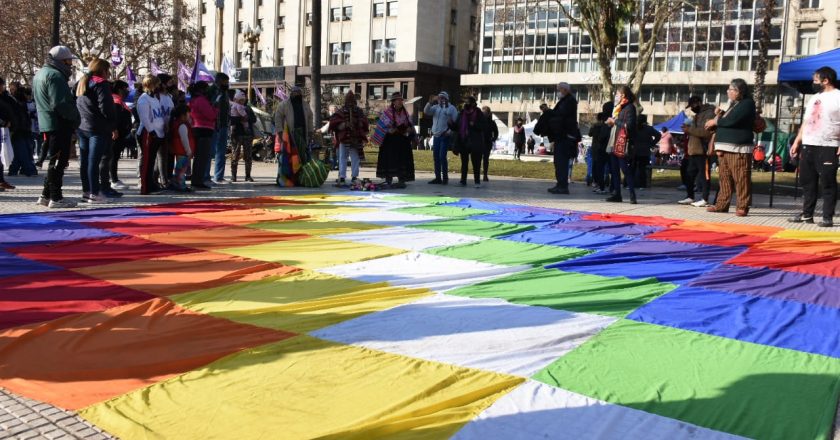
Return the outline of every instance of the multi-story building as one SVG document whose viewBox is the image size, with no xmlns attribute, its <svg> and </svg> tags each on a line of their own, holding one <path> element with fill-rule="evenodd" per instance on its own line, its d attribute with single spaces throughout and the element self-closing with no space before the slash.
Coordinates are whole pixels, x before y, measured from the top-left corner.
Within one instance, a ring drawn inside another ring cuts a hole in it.
<svg viewBox="0 0 840 440">
<path fill-rule="evenodd" d="M 407 96 L 426 96 L 442 89 L 457 90 L 462 72 L 472 71 L 477 55 L 477 41 L 474 37 L 478 24 L 478 0 L 328 0 L 322 2 L 321 62 L 322 84 L 336 96 L 352 89 L 370 107 L 381 105 L 393 91 L 400 91 Z M 227 0 L 222 13 L 222 54 L 216 53 L 216 15 L 219 11 L 211 0 L 198 0 L 200 27 L 203 34 L 201 49 L 208 65 L 226 56 L 234 62 L 239 74 L 235 86 L 241 87 L 247 79 L 249 45 L 243 39 L 244 29 L 260 27 L 262 32 L 254 51 L 254 81 L 257 87 L 271 94 L 275 81 L 303 85 L 308 84 L 311 71 L 312 23 L 311 0 Z"/>
<path fill-rule="evenodd" d="M 581 115 L 592 115 L 600 111 L 600 76 L 590 36 L 568 20 L 553 0 L 486 0 L 482 7 L 479 72 L 462 76 L 462 87 L 479 90 L 481 105 L 488 105 L 501 120 L 509 123 L 528 112 L 535 116 L 541 102 L 552 104 L 555 100 L 555 85 L 561 81 L 569 82 L 576 90 Z M 670 19 L 656 42 L 652 60 L 639 95 L 644 111 L 655 124 L 665 120 L 683 110 L 690 95 L 701 95 L 706 102 L 717 104 L 726 100 L 726 88 L 733 78 L 742 78 L 752 84 L 757 60 L 763 0 L 701 0 L 696 8 L 683 8 Z M 769 49 L 768 96 L 764 114 L 774 114 L 777 93 L 776 80 L 778 66 L 782 59 L 783 39 L 793 31 L 785 26 L 789 0 L 776 0 L 776 14 L 772 21 L 771 42 Z M 639 46 L 638 31 L 628 25 L 624 30 L 613 67 L 614 84 L 625 82 L 638 58 Z M 802 9 L 801 29 L 811 29 L 812 20 L 803 18 L 815 15 L 814 8 Z M 803 3 L 815 4 L 831 2 L 836 10 L 836 0 L 802 0 Z M 564 1 L 566 8 L 575 13 L 571 1 Z M 822 27 L 837 27 L 834 20 L 827 26 Z M 837 41 L 833 33 L 829 45 Z"/>
</svg>

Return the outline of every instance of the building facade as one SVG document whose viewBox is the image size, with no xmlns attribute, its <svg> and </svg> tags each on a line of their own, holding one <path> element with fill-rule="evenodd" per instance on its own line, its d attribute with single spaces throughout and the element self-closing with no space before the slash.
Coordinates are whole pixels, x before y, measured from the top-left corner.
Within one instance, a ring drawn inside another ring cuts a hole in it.
<svg viewBox="0 0 840 440">
<path fill-rule="evenodd" d="M 381 106 L 392 92 L 400 91 L 407 96 L 424 96 L 445 89 L 457 89 L 461 74 L 472 70 L 477 58 L 477 39 L 473 38 L 478 25 L 478 0 L 323 0 L 321 43 L 322 84 L 333 96 L 342 96 L 349 90 L 353 90 L 364 104 L 374 107 Z M 225 57 L 233 61 L 239 74 L 234 85 L 240 87 L 246 82 L 250 51 L 249 45 L 243 40 L 244 29 L 260 27 L 263 31 L 253 52 L 255 85 L 270 95 L 275 81 L 308 86 L 311 71 L 312 23 L 311 0 L 226 0 L 223 10 L 217 9 L 212 0 L 198 0 L 200 27 L 203 34 L 202 53 L 209 66 Z M 216 18 L 220 11 L 222 15 L 222 54 L 216 53 Z"/>
<path fill-rule="evenodd" d="M 488 105 L 501 120 L 509 123 L 528 112 L 534 117 L 541 102 L 554 103 L 555 84 L 563 80 L 574 86 L 579 102 L 579 113 L 590 118 L 600 110 L 600 75 L 591 41 L 587 33 L 572 24 L 553 2 L 541 0 L 486 0 L 482 6 L 479 73 L 462 75 L 462 87 L 479 91 L 481 105 Z M 725 103 L 727 86 L 733 78 L 742 78 L 752 85 L 758 55 L 760 30 L 764 0 L 701 0 L 696 8 L 682 8 L 668 21 L 655 45 L 652 59 L 639 94 L 639 99 L 650 121 L 658 123 L 676 115 L 683 109 L 689 96 L 701 95 L 707 103 Z M 766 82 L 769 86 L 764 114 L 774 114 L 778 91 L 776 80 L 778 66 L 783 60 L 783 52 L 792 53 L 796 18 L 787 21 L 788 16 L 800 17 L 801 29 L 811 29 L 818 20 L 807 18 L 823 13 L 811 4 L 832 3 L 834 20 L 837 0 L 803 0 L 810 8 L 801 8 L 800 0 L 776 0 L 776 12 L 772 25 L 768 72 Z M 638 30 L 626 27 L 613 66 L 614 84 L 626 82 L 633 65 L 637 62 L 639 49 Z M 825 20 L 820 31 L 830 35 L 828 44 L 836 44 L 837 21 Z M 566 8 L 574 13 L 572 1 L 564 1 Z"/>
</svg>

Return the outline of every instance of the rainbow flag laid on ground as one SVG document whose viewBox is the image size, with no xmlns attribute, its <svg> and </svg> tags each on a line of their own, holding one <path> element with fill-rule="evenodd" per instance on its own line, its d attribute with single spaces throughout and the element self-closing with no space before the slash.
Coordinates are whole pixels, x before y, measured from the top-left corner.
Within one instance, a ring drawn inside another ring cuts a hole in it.
<svg viewBox="0 0 840 440">
<path fill-rule="evenodd" d="M 71 410 L 122 439 L 305 438 L 614 439 L 829 439 L 840 392 L 840 234 L 782 230 L 775 228 L 569 211 L 464 199 L 376 194 L 368 196 L 308 195 L 188 202 L 144 207 L 0 216 L 0 388 Z"/>
</svg>

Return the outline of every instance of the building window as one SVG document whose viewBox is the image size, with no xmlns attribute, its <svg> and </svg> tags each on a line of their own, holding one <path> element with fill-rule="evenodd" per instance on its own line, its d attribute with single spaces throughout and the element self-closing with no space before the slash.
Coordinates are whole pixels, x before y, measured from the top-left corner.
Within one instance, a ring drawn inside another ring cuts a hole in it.
<svg viewBox="0 0 840 440">
<path fill-rule="evenodd" d="M 330 65 L 338 65 L 341 53 L 340 54 L 341 49 L 339 43 L 330 43 Z"/>
<path fill-rule="evenodd" d="M 800 55 L 812 55 L 816 53 L 817 37 L 817 32 L 813 30 L 800 30 L 798 38 L 797 53 Z"/>
<path fill-rule="evenodd" d="M 450 45 L 449 48 L 449 67 L 454 68 L 455 68 L 456 60 L 456 48 L 454 45 Z"/>
<path fill-rule="evenodd" d="M 380 63 L 384 62 L 383 59 L 383 40 L 372 40 L 372 50 L 371 63 Z"/>
<path fill-rule="evenodd" d="M 241 33 L 240 34 L 244 31 L 243 30 L 244 25 L 242 21 L 239 21 L 237 24 L 237 33 Z"/>
<path fill-rule="evenodd" d="M 256 50 L 256 55 L 253 61 L 254 61 L 254 66 L 257 67 L 261 67 L 262 57 L 262 50 Z"/>
<path fill-rule="evenodd" d="M 263 26 L 263 19 L 258 19 L 256 24 L 257 26 L 260 30 L 264 29 Z"/>
<path fill-rule="evenodd" d="M 235 57 L 235 61 L 234 61 L 236 66 L 240 66 L 242 65 L 243 53 L 241 52 L 236 52 Z"/>
<path fill-rule="evenodd" d="M 350 42 L 345 42 L 341 44 L 342 56 L 342 64 L 350 64 L 350 60 L 351 48 L 352 46 Z"/>
<path fill-rule="evenodd" d="M 388 1 L 387 4 L 387 15 L 390 16 L 397 16 L 398 14 L 398 1 Z"/>
<path fill-rule="evenodd" d="M 206 2 L 202 2 L 201 5 L 201 13 L 202 15 L 207 13 L 207 6 Z"/>
<path fill-rule="evenodd" d="M 285 27 L 285 16 L 278 16 L 277 21 L 277 28 L 280 29 L 284 29 Z"/>
<path fill-rule="evenodd" d="M 242 0 L 233 0 L 235 1 L 235 5 L 237 9 L 241 9 L 243 6 L 242 4 Z"/>
<path fill-rule="evenodd" d="M 343 8 L 343 19 L 344 21 L 348 21 L 352 19 L 352 16 L 353 10 L 352 6 L 347 6 Z"/>
<path fill-rule="evenodd" d="M 396 62 L 395 61 L 396 43 L 396 39 L 385 39 L 385 62 L 390 63 Z"/>
<path fill-rule="evenodd" d="M 306 16 L 306 24 L 307 26 L 311 26 L 312 24 L 312 20 L 313 14 L 311 13 L 307 13 Z"/>
<path fill-rule="evenodd" d="M 473 32 L 477 32 L 478 28 L 477 17 L 475 16 L 470 16 L 470 31 Z"/>
<path fill-rule="evenodd" d="M 333 22 L 337 22 L 342 21 L 342 19 L 341 8 L 332 8 L 330 11 L 330 21 Z"/>
<path fill-rule="evenodd" d="M 815 8 L 820 8 L 820 0 L 801 0 L 800 5 L 801 8 L 804 9 L 812 8 L 817 9 Z"/>
<path fill-rule="evenodd" d="M 384 90 L 386 86 L 382 85 L 368 85 L 368 100 L 381 100 L 385 99 Z"/>
<path fill-rule="evenodd" d="M 476 51 L 472 50 L 471 49 L 468 53 L 468 62 L 467 71 L 471 73 L 478 73 L 476 72 L 477 62 L 477 55 Z"/>
<path fill-rule="evenodd" d="M 257 0 L 257 4 L 258 8 L 259 6 L 263 6 L 263 0 Z"/>
<path fill-rule="evenodd" d="M 200 37 L 203 38 L 201 39 L 206 38 L 206 26 L 201 26 L 201 28 L 200 33 L 201 31 Z"/>
<path fill-rule="evenodd" d="M 383 3 L 374 3 L 373 6 L 373 17 L 384 17 L 385 15 L 385 4 Z"/>
<path fill-rule="evenodd" d="M 452 26 L 457 25 L 457 11 L 456 9 L 452 9 L 451 11 L 450 22 Z"/>
<path fill-rule="evenodd" d="M 310 66 L 311 64 L 311 57 L 312 59 L 311 50 L 311 46 L 306 46 L 304 50 L 304 53 L 303 66 Z"/>
<path fill-rule="evenodd" d="M 282 48 L 278 48 L 277 51 L 276 62 L 274 63 L 278 66 L 284 66 L 284 49 Z"/>
</svg>

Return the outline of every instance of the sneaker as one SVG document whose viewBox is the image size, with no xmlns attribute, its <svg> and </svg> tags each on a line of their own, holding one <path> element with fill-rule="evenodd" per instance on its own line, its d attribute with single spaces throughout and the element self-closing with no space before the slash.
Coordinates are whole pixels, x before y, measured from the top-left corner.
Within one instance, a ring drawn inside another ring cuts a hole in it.
<svg viewBox="0 0 840 440">
<path fill-rule="evenodd" d="M 804 223 L 813 224 L 814 220 L 812 216 L 806 216 L 803 214 L 798 214 L 788 219 L 788 222 L 795 223 Z"/>
<path fill-rule="evenodd" d="M 7 182 L 3 181 L 4 182 L 0 182 L 0 188 L 5 189 L 13 189 L 17 188 L 13 185 Z"/>
<path fill-rule="evenodd" d="M 428 182 L 428 184 L 441 184 L 443 180 L 439 179 L 436 178 Z"/>
<path fill-rule="evenodd" d="M 694 199 L 690 198 L 687 197 L 687 198 L 680 200 L 676 203 L 683 205 L 687 205 L 691 204 L 695 202 Z"/>
<path fill-rule="evenodd" d="M 100 194 L 94 194 L 89 197 L 88 202 L 88 203 L 93 205 L 96 204 L 107 204 L 111 202 L 111 200 L 104 195 Z"/>
<path fill-rule="evenodd" d="M 108 198 L 121 198 L 124 194 L 121 192 L 117 191 L 113 189 L 111 189 L 103 192 L 104 196 Z"/>
<path fill-rule="evenodd" d="M 204 186 L 211 187 L 215 185 L 214 181 L 212 180 L 207 180 L 203 182 L 203 184 Z"/>
<path fill-rule="evenodd" d="M 89 202 L 90 196 L 90 194 L 88 193 L 83 193 L 80 199 L 80 203 L 85 203 Z"/>
<path fill-rule="evenodd" d="M 254 179 L 252 177 L 248 176 L 245 179 L 246 182 L 254 182 Z"/>
<path fill-rule="evenodd" d="M 62 199 L 57 201 L 49 201 L 48 207 L 52 209 L 57 209 L 74 208 L 78 205 L 74 202 L 70 201 L 66 199 Z"/>
<path fill-rule="evenodd" d="M 125 184 L 120 180 L 113 182 L 111 184 L 112 189 L 117 190 L 124 190 L 129 189 L 129 186 Z"/>
<path fill-rule="evenodd" d="M 697 201 L 690 204 L 693 206 L 696 207 L 706 207 L 708 204 L 705 200 L 701 199 Z"/>
<path fill-rule="evenodd" d="M 36 203 L 41 206 L 48 207 L 50 203 L 50 201 L 49 199 L 42 196 L 39 196 L 39 197 Z"/>
<path fill-rule="evenodd" d="M 225 185 L 230 183 L 231 182 L 223 178 L 221 179 L 214 179 L 213 182 L 214 184 L 219 185 Z"/>
<path fill-rule="evenodd" d="M 820 227 L 832 227 L 834 226 L 833 221 L 833 219 L 829 218 L 825 218 L 817 224 Z"/>
</svg>

